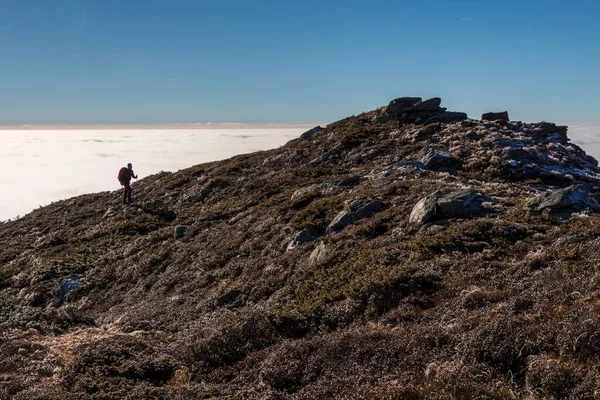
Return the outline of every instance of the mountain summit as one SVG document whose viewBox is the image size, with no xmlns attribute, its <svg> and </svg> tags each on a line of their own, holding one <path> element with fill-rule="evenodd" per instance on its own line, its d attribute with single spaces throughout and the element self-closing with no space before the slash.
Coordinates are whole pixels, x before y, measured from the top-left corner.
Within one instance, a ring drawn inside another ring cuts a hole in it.
<svg viewBox="0 0 600 400">
<path fill-rule="evenodd" d="M 200 398 L 279 399 L 567 398 L 594 399 L 600 380 L 600 276 L 598 272 L 600 232 L 600 170 L 596 161 L 568 139 L 566 127 L 547 122 L 527 123 L 510 120 L 507 112 L 486 113 L 479 121 L 441 107 L 440 98 L 401 97 L 387 106 L 313 129 L 280 148 L 195 166 L 173 173 L 162 172 L 137 182 L 132 206 L 121 205 L 118 192 L 90 194 L 55 203 L 0 226 L 0 397 L 19 399 L 196 399 Z"/>
</svg>

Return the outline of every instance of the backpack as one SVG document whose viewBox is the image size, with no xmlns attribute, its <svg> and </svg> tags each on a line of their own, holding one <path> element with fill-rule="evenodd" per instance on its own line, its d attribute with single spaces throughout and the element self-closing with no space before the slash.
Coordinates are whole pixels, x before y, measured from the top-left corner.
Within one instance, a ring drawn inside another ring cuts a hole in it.
<svg viewBox="0 0 600 400">
<path fill-rule="evenodd" d="M 130 181 L 129 171 L 128 168 L 124 167 L 122 167 L 119 172 L 117 177 L 120 183 L 126 183 Z"/>
</svg>

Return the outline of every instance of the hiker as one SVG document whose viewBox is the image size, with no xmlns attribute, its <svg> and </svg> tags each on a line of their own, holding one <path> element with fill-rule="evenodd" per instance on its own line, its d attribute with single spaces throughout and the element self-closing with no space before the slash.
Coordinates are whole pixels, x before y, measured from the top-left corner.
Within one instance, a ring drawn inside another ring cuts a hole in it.
<svg viewBox="0 0 600 400">
<path fill-rule="evenodd" d="M 128 162 L 127 167 L 122 167 L 119 172 L 118 177 L 119 182 L 120 182 L 124 189 L 123 196 L 123 204 L 127 204 L 132 202 L 132 197 L 131 199 L 132 191 L 130 184 L 132 177 L 136 179 L 138 178 L 132 169 L 132 164 Z"/>
</svg>

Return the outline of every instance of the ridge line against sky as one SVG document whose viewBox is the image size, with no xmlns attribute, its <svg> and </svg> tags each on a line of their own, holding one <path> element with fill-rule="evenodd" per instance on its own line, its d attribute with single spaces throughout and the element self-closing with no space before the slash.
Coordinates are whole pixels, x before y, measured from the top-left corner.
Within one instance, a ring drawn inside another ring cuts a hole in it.
<svg viewBox="0 0 600 400">
<path fill-rule="evenodd" d="M 385 105 L 390 99 L 401 96 L 442 97 L 445 107 L 477 117 L 486 111 L 508 110 L 513 119 L 525 121 L 575 121 L 600 124 L 600 76 L 597 72 L 600 61 L 600 1 L 580 0 L 575 3 L 555 0 L 509 0 L 499 3 L 464 0 L 450 2 L 435 0 L 412 1 L 320 0 L 285 2 L 272 0 L 213 2 L 193 0 L 106 0 L 3 0 L 0 16 L 0 88 L 0 125 L 42 124 L 154 124 L 169 121 L 192 121 L 291 122 L 332 121 Z"/>
</svg>

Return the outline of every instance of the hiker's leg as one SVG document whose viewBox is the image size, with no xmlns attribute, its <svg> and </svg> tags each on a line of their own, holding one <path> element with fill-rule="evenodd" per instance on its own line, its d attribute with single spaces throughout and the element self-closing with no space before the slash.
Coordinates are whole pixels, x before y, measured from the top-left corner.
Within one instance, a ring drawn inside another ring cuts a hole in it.
<svg viewBox="0 0 600 400">
<path fill-rule="evenodd" d="M 127 202 L 127 189 L 128 185 L 124 185 L 123 190 L 123 204 L 126 204 Z"/>
<path fill-rule="evenodd" d="M 131 203 L 132 201 L 132 190 L 130 186 L 128 186 L 128 202 Z"/>
</svg>

